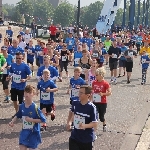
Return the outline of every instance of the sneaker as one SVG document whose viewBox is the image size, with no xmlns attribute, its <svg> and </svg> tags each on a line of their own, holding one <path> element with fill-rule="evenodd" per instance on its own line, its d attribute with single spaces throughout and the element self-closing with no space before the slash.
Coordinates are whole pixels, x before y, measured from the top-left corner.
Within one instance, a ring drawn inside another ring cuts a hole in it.
<svg viewBox="0 0 150 150">
<path fill-rule="evenodd" d="M 141 85 L 144 85 L 145 83 L 146 82 L 141 82 Z"/>
<path fill-rule="evenodd" d="M 130 84 L 130 80 L 127 80 L 127 84 Z"/>
<path fill-rule="evenodd" d="M 106 62 L 106 65 L 108 65 L 108 62 Z"/>
<path fill-rule="evenodd" d="M 95 140 L 97 140 L 97 135 L 95 135 Z"/>
<path fill-rule="evenodd" d="M 46 131 L 46 126 L 47 128 L 46 123 L 42 125 L 40 129 L 40 131 Z"/>
<path fill-rule="evenodd" d="M 105 126 L 107 125 L 103 126 L 103 132 L 106 132 L 107 130 L 107 126 Z"/>
<path fill-rule="evenodd" d="M 117 84 L 117 80 L 114 80 L 115 86 Z"/>
<path fill-rule="evenodd" d="M 10 101 L 10 97 L 7 96 L 4 101 L 7 102 L 9 102 Z"/>
<path fill-rule="evenodd" d="M 115 81 L 112 79 L 111 78 L 110 83 L 113 83 Z"/>
</svg>

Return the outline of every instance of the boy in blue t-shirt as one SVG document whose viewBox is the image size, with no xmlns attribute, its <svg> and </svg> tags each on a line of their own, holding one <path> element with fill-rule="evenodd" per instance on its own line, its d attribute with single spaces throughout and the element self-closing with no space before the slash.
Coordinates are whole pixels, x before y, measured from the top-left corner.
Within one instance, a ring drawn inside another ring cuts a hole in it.
<svg viewBox="0 0 150 150">
<path fill-rule="evenodd" d="M 43 113 L 45 116 L 50 115 L 51 115 L 51 120 L 53 121 L 55 119 L 55 115 L 54 113 L 55 109 L 54 104 L 54 92 L 58 91 L 58 89 L 55 84 L 51 79 L 50 81 L 50 71 L 48 69 L 44 69 L 43 72 L 43 77 L 41 81 L 39 83 L 38 81 L 37 90 L 37 94 L 39 89 L 40 91 L 40 108 Z M 42 126 L 41 131 L 46 130 L 46 124 L 45 122 Z"/>
<path fill-rule="evenodd" d="M 31 65 L 32 76 L 34 76 L 34 67 L 33 62 L 34 64 L 35 49 L 33 46 L 33 42 L 31 39 L 29 42 L 29 46 L 25 47 L 27 48 L 27 61 L 28 67 L 30 63 Z"/>
<path fill-rule="evenodd" d="M 38 107 L 33 101 L 33 98 L 35 94 L 35 88 L 30 85 L 27 85 L 24 90 L 24 95 L 25 99 L 24 103 L 22 103 L 19 107 L 19 109 L 15 116 L 9 124 L 9 126 L 13 127 L 15 122 L 17 118 L 22 118 L 22 129 L 20 133 L 19 140 L 19 146 L 20 150 L 27 149 L 37 149 L 38 146 L 41 142 L 40 124 L 40 123 L 44 123 L 46 122 L 46 118 L 45 117 L 41 111 Z"/>
<path fill-rule="evenodd" d="M 70 104 L 72 104 L 73 101 L 79 100 L 79 90 L 81 85 L 85 85 L 86 83 L 80 76 L 81 72 L 81 68 L 80 67 L 76 67 L 74 70 L 74 75 L 70 80 L 69 89 L 68 87 L 67 93 L 68 95 L 71 88 L 70 100 Z"/>
<path fill-rule="evenodd" d="M 147 70 L 149 66 L 150 60 L 149 56 L 146 54 L 146 51 L 143 51 L 143 55 L 141 57 L 141 61 L 140 61 L 142 65 L 142 80 L 141 85 L 144 85 L 146 82 L 146 78 Z"/>
</svg>

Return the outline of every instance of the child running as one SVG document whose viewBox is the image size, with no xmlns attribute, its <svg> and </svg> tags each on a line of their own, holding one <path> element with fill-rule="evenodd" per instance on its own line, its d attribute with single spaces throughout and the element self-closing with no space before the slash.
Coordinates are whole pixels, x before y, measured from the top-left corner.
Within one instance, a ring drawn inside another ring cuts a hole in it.
<svg viewBox="0 0 150 150">
<path fill-rule="evenodd" d="M 22 118 L 23 121 L 22 128 L 19 139 L 19 146 L 20 150 L 27 150 L 28 147 L 29 149 L 30 150 L 36 150 L 38 146 L 41 142 L 40 125 L 40 123 L 44 123 L 46 122 L 46 118 L 45 117 L 37 106 L 32 100 L 35 94 L 35 88 L 30 85 L 28 85 L 25 87 L 24 94 L 25 99 L 24 103 L 19 106 L 19 110 L 16 114 L 15 116 L 9 124 L 9 126 L 13 127 L 15 122 L 17 118 Z"/>
<path fill-rule="evenodd" d="M 45 116 L 47 115 L 51 115 L 51 120 L 53 121 L 55 118 L 54 110 L 55 112 L 54 103 L 54 92 L 58 91 L 58 89 L 55 84 L 51 79 L 50 81 L 50 71 L 48 69 L 44 69 L 43 72 L 43 76 L 41 81 L 39 83 L 38 81 L 37 90 L 37 96 L 38 94 L 38 90 L 40 90 L 40 108 Z M 42 126 L 41 131 L 46 130 L 46 124 L 45 122 Z"/>
<path fill-rule="evenodd" d="M 105 73 L 106 72 L 104 68 L 105 67 L 101 67 L 96 70 L 96 79 L 97 80 L 93 81 L 92 85 L 93 93 L 93 102 L 96 107 L 99 114 L 99 118 L 102 123 L 103 121 L 103 132 L 106 132 L 106 123 L 104 115 L 105 115 L 107 106 L 107 96 L 110 96 L 111 94 L 111 89 L 109 83 L 104 79 Z"/>
</svg>

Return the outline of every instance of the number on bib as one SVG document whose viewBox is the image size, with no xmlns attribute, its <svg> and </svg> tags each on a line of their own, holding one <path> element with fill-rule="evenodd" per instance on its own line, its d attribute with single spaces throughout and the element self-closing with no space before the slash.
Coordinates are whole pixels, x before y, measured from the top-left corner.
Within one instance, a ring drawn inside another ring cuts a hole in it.
<svg viewBox="0 0 150 150">
<path fill-rule="evenodd" d="M 34 123 L 32 122 L 28 122 L 25 120 L 25 116 L 22 116 L 23 122 L 23 129 L 33 129 L 33 127 Z"/>
<path fill-rule="evenodd" d="M 44 100 L 50 100 L 50 93 L 42 92 L 41 93 L 41 99 Z"/>
<path fill-rule="evenodd" d="M 101 96 L 98 94 L 94 93 L 93 96 L 93 101 L 96 102 L 101 102 Z"/>
<path fill-rule="evenodd" d="M 18 75 L 14 74 L 13 77 L 13 81 L 17 83 L 21 83 L 21 80 L 20 82 L 21 78 L 21 75 Z"/>
<path fill-rule="evenodd" d="M 146 59 L 142 59 L 142 63 L 143 65 L 146 61 Z"/>
<path fill-rule="evenodd" d="M 62 56 L 62 61 L 66 61 L 67 60 L 67 56 Z"/>
<path fill-rule="evenodd" d="M 74 61 L 77 66 L 79 63 L 80 58 L 75 58 L 75 60 Z"/>
<path fill-rule="evenodd" d="M 3 74 L 7 74 L 7 68 L 5 68 L 3 72 Z"/>
<path fill-rule="evenodd" d="M 79 115 L 75 114 L 74 117 L 74 127 L 77 129 L 79 129 L 79 124 L 81 123 L 85 124 L 85 117 L 83 117 Z"/>
<path fill-rule="evenodd" d="M 78 97 L 79 95 L 79 89 L 72 88 L 71 91 L 71 97 Z"/>
</svg>

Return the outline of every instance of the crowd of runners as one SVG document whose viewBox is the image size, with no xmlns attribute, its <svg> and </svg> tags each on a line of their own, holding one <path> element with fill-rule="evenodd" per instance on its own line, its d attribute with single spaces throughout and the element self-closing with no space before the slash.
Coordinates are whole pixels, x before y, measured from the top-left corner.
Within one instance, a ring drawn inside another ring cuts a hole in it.
<svg viewBox="0 0 150 150">
<path fill-rule="evenodd" d="M 65 70 L 66 76 L 70 81 L 66 93 L 70 94 L 70 109 L 66 126 L 67 130 L 71 131 L 71 135 L 69 139 L 69 150 L 92 150 L 93 144 L 97 137 L 95 133 L 98 125 L 98 118 L 102 124 L 103 133 L 107 131 L 105 116 L 107 105 L 107 96 L 111 96 L 111 84 L 116 85 L 118 80 L 116 79 L 126 75 L 127 80 L 127 84 L 130 84 L 134 58 L 139 54 L 140 56 L 139 64 L 136 65 L 142 65 L 141 76 L 142 77 L 141 84 L 143 86 L 146 82 L 146 74 L 150 61 L 149 57 L 150 53 L 150 35 L 142 30 L 129 32 L 130 31 L 120 31 L 94 37 L 89 32 L 83 32 L 81 28 L 78 37 L 72 30 L 68 30 L 68 36 L 65 40 L 61 34 L 56 39 L 55 34 L 57 29 L 51 26 L 52 31 L 50 31 L 51 36 L 46 43 L 37 38 L 37 45 L 33 45 L 33 39 L 28 28 L 24 32 L 21 27 L 17 37 L 14 36 L 10 25 L 6 31 L 6 35 L 0 39 L 5 44 L 1 47 L 0 62 L 0 77 L 3 87 L 4 93 L 6 97 L 4 101 L 6 102 L 13 101 L 14 107 L 16 113 L 12 116 L 12 120 L 9 124 L 12 128 L 17 118 L 22 118 L 22 128 L 19 139 L 19 144 L 20 150 L 33 149 L 35 150 L 41 142 L 41 137 L 40 132 L 46 130 L 47 125 L 46 122 L 46 118 L 50 116 L 52 121 L 55 119 L 55 98 L 54 93 L 59 90 L 59 82 L 62 82 L 63 78 L 63 70 Z M 37 87 L 34 87 L 27 82 L 35 75 L 37 79 Z M 106 66 L 110 68 L 110 82 L 105 81 Z M 70 77 L 68 73 L 68 65 L 74 67 L 74 76 Z M 40 109 L 33 101 L 34 95 L 39 95 Z M 36 73 L 34 63 L 38 68 Z M 9 84 L 11 84 L 11 88 L 9 90 Z"/>
</svg>

